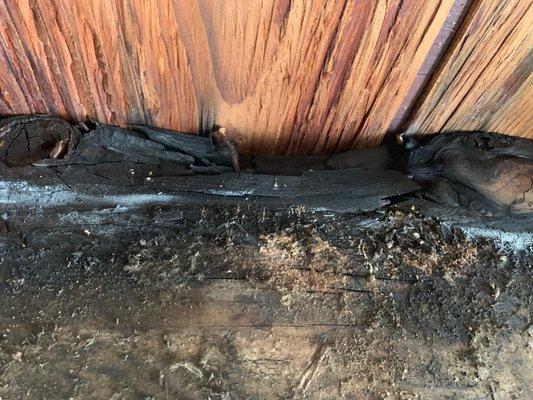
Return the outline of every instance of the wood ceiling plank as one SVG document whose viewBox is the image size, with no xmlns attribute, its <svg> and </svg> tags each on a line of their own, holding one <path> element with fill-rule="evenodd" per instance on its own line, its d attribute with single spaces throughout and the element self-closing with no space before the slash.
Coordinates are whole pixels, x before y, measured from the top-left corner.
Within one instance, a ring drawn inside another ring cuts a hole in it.
<svg viewBox="0 0 533 400">
<path fill-rule="evenodd" d="M 76 120 L 92 118 L 111 124 L 148 124 L 176 130 L 204 133 L 221 124 L 243 153 L 296 154 L 327 153 L 378 144 L 389 130 L 420 74 L 440 32 L 456 1 L 382 0 L 362 1 L 244 0 L 0 0 L 0 114 L 50 113 Z M 415 127 L 427 130 L 439 127 L 462 129 L 478 126 L 470 118 L 458 118 L 474 101 L 485 126 L 495 127 L 506 133 L 521 133 L 530 107 L 527 85 L 530 64 L 523 51 L 531 28 L 526 23 L 531 17 L 527 1 L 484 1 L 464 48 L 478 53 L 494 55 L 476 61 L 468 58 L 463 69 L 453 62 L 450 70 L 462 72 L 452 85 L 444 78 L 442 87 L 452 86 L 436 110 L 425 105 L 428 115 L 422 114 Z M 483 76 L 484 85 L 473 87 L 466 71 Z M 496 82 L 499 89 L 484 93 L 490 82 Z M 463 102 L 460 88 L 471 88 Z M 478 50 L 477 36 L 486 50 Z M 516 55 L 523 60 L 516 68 Z M 516 109 L 523 114 L 516 122 Z M 495 67 L 483 67 L 488 61 Z M 506 29 L 511 33 L 503 39 Z M 489 30 L 500 29 L 495 35 Z"/>
<path fill-rule="evenodd" d="M 456 37 L 450 50 L 413 114 L 407 129 L 408 134 L 425 134 L 444 131 L 463 130 L 476 130 L 493 131 L 521 137 L 533 138 L 533 118 L 532 107 L 533 89 L 531 73 L 533 69 L 533 0 L 491 0 L 475 2 L 461 30 Z"/>
</svg>

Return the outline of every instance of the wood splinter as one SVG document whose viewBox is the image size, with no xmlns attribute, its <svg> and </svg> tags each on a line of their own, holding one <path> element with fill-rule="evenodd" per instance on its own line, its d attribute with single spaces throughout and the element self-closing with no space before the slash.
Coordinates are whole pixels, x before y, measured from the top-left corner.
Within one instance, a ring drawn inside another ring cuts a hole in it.
<svg viewBox="0 0 533 400">
<path fill-rule="evenodd" d="M 238 153 L 235 146 L 227 137 L 225 132 L 227 131 L 222 127 L 212 133 L 212 137 L 218 145 L 222 147 L 228 154 L 231 160 L 232 165 L 235 172 L 239 172 L 241 171 L 239 163 L 239 158 Z"/>
<path fill-rule="evenodd" d="M 69 139 L 62 139 L 56 143 L 54 147 L 50 152 L 49 154 L 50 158 L 54 159 L 58 159 L 63 158 L 66 154 L 68 149 L 69 143 Z"/>
</svg>

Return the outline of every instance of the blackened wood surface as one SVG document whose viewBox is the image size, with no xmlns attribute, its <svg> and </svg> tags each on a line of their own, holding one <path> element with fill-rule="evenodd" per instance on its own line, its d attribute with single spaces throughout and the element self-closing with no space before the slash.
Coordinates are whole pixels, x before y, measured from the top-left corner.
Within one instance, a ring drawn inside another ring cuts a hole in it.
<svg viewBox="0 0 533 400">
<path fill-rule="evenodd" d="M 533 140 L 481 132 L 461 132 L 443 133 L 423 143 L 408 137 L 405 148 L 380 146 L 368 149 L 353 150 L 330 156 L 267 156 L 241 157 L 238 167 L 243 173 L 231 173 L 235 167 L 229 158 L 225 148 L 207 138 L 159 129 L 136 127 L 137 131 L 96 123 L 91 128 L 81 125 L 74 126 L 56 117 L 42 117 L 29 115 L 0 119 L 0 179 L 17 173 L 17 167 L 35 166 L 42 169 L 22 169 L 34 181 L 37 176 L 43 180 L 47 167 L 53 170 L 52 177 L 59 178 L 73 192 L 68 198 L 76 198 L 75 184 L 89 185 L 89 194 L 94 192 L 90 185 L 106 185 L 105 191 L 111 196 L 118 194 L 116 185 L 136 186 L 136 193 L 151 195 L 162 190 L 171 196 L 194 193 L 201 199 L 211 196 L 282 206 L 299 205 L 318 210 L 357 212 L 374 209 L 401 195 L 408 195 L 420 188 L 399 170 L 405 172 L 423 187 L 421 195 L 439 203 L 465 206 L 480 213 L 531 213 L 533 209 Z M 9 189 L 4 195 L 16 199 L 20 185 L 26 175 L 20 175 L 15 181 L 15 191 Z M 36 189 L 30 196 L 36 198 L 51 195 L 49 188 L 44 192 Z"/>
<path fill-rule="evenodd" d="M 0 196 L 0 303 L 2 379 L 10 383 L 0 386 L 2 398 L 28 398 L 27 393 L 38 393 L 43 398 L 131 398 L 196 399 L 217 398 L 221 392 L 235 399 L 316 399 L 387 398 L 459 399 L 528 398 L 528 380 L 530 326 L 531 270 L 524 255 L 503 256 L 482 242 L 474 246 L 453 228 L 454 235 L 444 235 L 439 222 L 397 211 L 347 217 L 291 212 L 272 212 L 262 207 L 196 207 L 152 203 L 139 208 L 126 205 L 108 207 L 93 203 L 46 208 L 4 203 Z M 483 354 L 483 367 L 465 358 L 465 354 Z M 531 235 L 527 230 L 515 236 L 531 246 Z M 489 386 L 486 382 L 502 382 L 513 372 L 510 384 Z"/>
<path fill-rule="evenodd" d="M 423 186 L 427 195 L 441 203 L 453 205 L 460 204 L 476 209 L 487 209 L 494 213 L 494 208 L 513 213 L 533 213 L 533 141 L 519 138 L 513 138 L 480 132 L 469 132 L 467 133 L 450 133 L 442 134 L 434 138 L 427 144 L 411 151 L 409 155 L 409 170 L 415 180 Z"/>
</svg>

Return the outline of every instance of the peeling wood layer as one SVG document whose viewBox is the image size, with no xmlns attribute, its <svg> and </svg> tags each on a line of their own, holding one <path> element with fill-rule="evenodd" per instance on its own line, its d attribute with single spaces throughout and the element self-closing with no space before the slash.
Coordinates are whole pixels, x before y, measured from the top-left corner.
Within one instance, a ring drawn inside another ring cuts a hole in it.
<svg viewBox="0 0 533 400">
<path fill-rule="evenodd" d="M 93 119 L 116 125 L 142 124 L 207 135 L 216 126 L 223 126 L 242 154 L 324 154 L 379 144 L 387 132 L 396 131 L 425 86 L 424 100 L 410 121 L 409 132 L 432 132 L 451 129 L 484 129 L 531 138 L 531 54 L 531 1 L 504 0 L 475 1 L 452 46 L 427 88 L 424 81 L 440 60 L 439 44 L 455 34 L 448 24 L 457 22 L 468 1 L 370 0 L 312 1 L 264 0 L 251 3 L 245 0 L 0 0 L 0 114 L 51 114 L 78 121 Z"/>
</svg>

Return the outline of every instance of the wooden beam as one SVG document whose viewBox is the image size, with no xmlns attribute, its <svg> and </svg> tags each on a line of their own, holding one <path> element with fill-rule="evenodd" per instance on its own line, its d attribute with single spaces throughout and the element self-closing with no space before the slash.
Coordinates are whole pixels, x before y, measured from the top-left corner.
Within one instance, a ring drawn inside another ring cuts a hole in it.
<svg viewBox="0 0 533 400">
<path fill-rule="evenodd" d="M 456 0 L 452 8 L 424 61 L 412 85 L 406 94 L 402 104 L 390 125 L 389 130 L 390 134 L 398 134 L 413 108 L 428 84 L 432 75 L 438 67 L 441 61 L 453 39 L 463 20 L 474 0 Z"/>
</svg>

